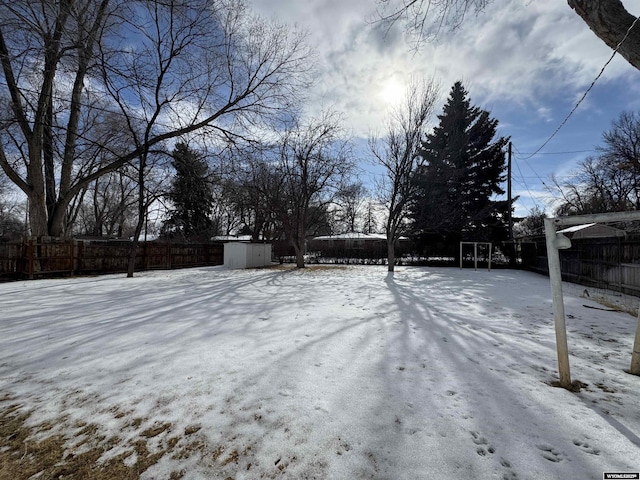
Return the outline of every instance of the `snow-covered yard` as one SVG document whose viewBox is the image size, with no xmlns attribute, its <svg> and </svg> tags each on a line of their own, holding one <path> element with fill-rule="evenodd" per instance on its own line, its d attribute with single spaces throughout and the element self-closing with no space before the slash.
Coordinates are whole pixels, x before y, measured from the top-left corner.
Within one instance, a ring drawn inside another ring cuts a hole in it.
<svg viewBox="0 0 640 480">
<path fill-rule="evenodd" d="M 525 272 L 399 267 L 392 277 L 381 267 L 280 268 L 238 271 L 216 267 L 140 274 L 133 279 L 111 276 L 0 284 L 0 420 L 6 425 L 20 413 L 32 413 L 26 420 L 34 436 L 24 439 L 17 454 L 2 446 L 0 454 L 11 455 L 13 468 L 33 461 L 33 447 L 48 436 L 63 435 L 67 440 L 57 467 L 97 447 L 100 453 L 91 468 L 117 462 L 144 478 L 433 479 L 600 479 L 604 472 L 638 472 L 640 468 L 640 378 L 623 373 L 629 366 L 636 320 L 628 314 L 585 308 L 599 305 L 578 295 L 584 288 L 564 284 L 572 377 L 587 385 L 577 394 L 548 385 L 558 378 L 548 278 Z"/>
</svg>

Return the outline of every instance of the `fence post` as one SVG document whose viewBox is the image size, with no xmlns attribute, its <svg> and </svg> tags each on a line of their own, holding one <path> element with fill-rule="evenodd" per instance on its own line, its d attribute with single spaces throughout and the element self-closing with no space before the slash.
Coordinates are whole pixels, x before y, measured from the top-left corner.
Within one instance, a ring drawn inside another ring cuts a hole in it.
<svg viewBox="0 0 640 480">
<path fill-rule="evenodd" d="M 28 279 L 32 280 L 34 277 L 35 250 L 34 238 L 28 239 L 27 248 L 27 271 Z"/>
<path fill-rule="evenodd" d="M 76 271 L 77 273 L 81 273 L 83 269 L 84 246 L 84 242 L 76 240 L 74 241 L 77 253 L 76 262 Z"/>
<path fill-rule="evenodd" d="M 71 238 L 68 242 L 69 250 L 71 276 L 75 276 L 76 268 L 76 249 L 75 240 Z"/>
</svg>

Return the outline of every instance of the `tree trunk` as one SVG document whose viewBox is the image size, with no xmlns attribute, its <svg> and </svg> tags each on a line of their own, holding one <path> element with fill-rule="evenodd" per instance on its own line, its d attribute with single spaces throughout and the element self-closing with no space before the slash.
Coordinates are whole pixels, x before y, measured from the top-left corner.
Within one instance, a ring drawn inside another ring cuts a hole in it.
<svg viewBox="0 0 640 480">
<path fill-rule="evenodd" d="M 305 268 L 304 252 L 303 249 L 298 248 L 296 252 L 296 267 L 299 268 Z"/>
<path fill-rule="evenodd" d="M 304 222 L 299 220 L 297 228 L 297 237 L 294 241 L 294 248 L 296 255 L 296 264 L 297 268 L 305 268 L 305 262 L 304 258 L 305 248 L 306 239 L 305 234 L 306 229 L 305 228 Z"/>
<path fill-rule="evenodd" d="M 64 198 L 59 198 L 57 202 L 53 206 L 49 219 L 48 230 L 48 234 L 54 237 L 59 237 L 64 236 L 66 220 L 66 214 L 69 202 Z"/>
<path fill-rule="evenodd" d="M 388 272 L 394 272 L 395 260 L 395 243 L 392 238 L 391 240 L 387 239 L 387 250 Z"/>
<path fill-rule="evenodd" d="M 127 272 L 127 278 L 131 278 L 134 276 L 135 264 L 139 242 L 139 238 L 144 225 L 147 211 L 147 206 L 144 194 L 145 194 L 145 178 L 144 174 L 147 162 L 146 155 L 141 156 L 138 174 L 138 218 L 131 246 Z"/>
<path fill-rule="evenodd" d="M 620 0 L 568 0 L 568 4 L 578 14 L 594 33 L 610 47 L 614 50 L 629 30 L 629 34 L 625 41 L 619 47 L 618 51 L 631 65 L 640 70 L 640 21 L 630 30 L 636 17 L 628 12 Z"/>
<path fill-rule="evenodd" d="M 46 236 L 49 234 L 48 229 L 46 202 L 44 192 L 40 192 L 32 191 L 28 196 L 29 226 L 31 231 L 31 235 L 37 237 Z"/>
<path fill-rule="evenodd" d="M 305 268 L 304 253 L 304 241 L 302 245 L 301 246 L 297 240 L 294 240 L 292 243 L 294 247 L 294 249 L 296 256 L 296 267 L 299 268 Z"/>
</svg>

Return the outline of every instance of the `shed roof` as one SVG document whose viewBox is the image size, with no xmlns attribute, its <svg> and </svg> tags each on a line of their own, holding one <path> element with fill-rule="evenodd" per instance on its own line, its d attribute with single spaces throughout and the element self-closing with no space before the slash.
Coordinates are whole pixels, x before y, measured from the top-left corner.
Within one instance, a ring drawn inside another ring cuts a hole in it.
<svg viewBox="0 0 640 480">
<path fill-rule="evenodd" d="M 570 234 L 571 238 L 596 238 L 617 237 L 621 237 L 625 235 L 625 231 L 617 228 L 606 225 L 594 223 L 589 223 L 570 227 L 560 230 L 556 233 Z"/>
</svg>

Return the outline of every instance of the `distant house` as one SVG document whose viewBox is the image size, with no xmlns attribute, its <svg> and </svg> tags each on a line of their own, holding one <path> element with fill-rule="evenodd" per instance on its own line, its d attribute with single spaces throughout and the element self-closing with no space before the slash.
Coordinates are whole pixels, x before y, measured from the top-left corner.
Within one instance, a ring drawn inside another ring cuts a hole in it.
<svg viewBox="0 0 640 480">
<path fill-rule="evenodd" d="M 618 229 L 610 226 L 594 223 L 589 223 L 570 227 L 560 230 L 556 233 L 561 233 L 572 239 L 602 238 L 623 237 L 626 235 L 624 230 Z"/>
<path fill-rule="evenodd" d="M 361 249 L 366 246 L 381 243 L 386 244 L 386 235 L 382 234 L 370 234 L 354 232 L 350 232 L 342 234 L 325 236 L 319 236 L 311 239 L 310 243 L 311 249 L 333 248 L 350 249 Z"/>
<path fill-rule="evenodd" d="M 212 237 L 212 241 L 225 242 L 251 242 L 251 235 L 221 235 Z"/>
<path fill-rule="evenodd" d="M 309 252 L 318 254 L 327 257 L 354 257 L 358 258 L 373 257 L 385 257 L 387 251 L 386 234 L 371 234 L 354 232 L 344 233 L 345 234 L 315 237 L 309 241 Z M 403 247 L 408 247 L 409 240 L 405 237 L 401 237 L 398 241 L 397 245 L 397 250 L 402 250 Z"/>
</svg>

